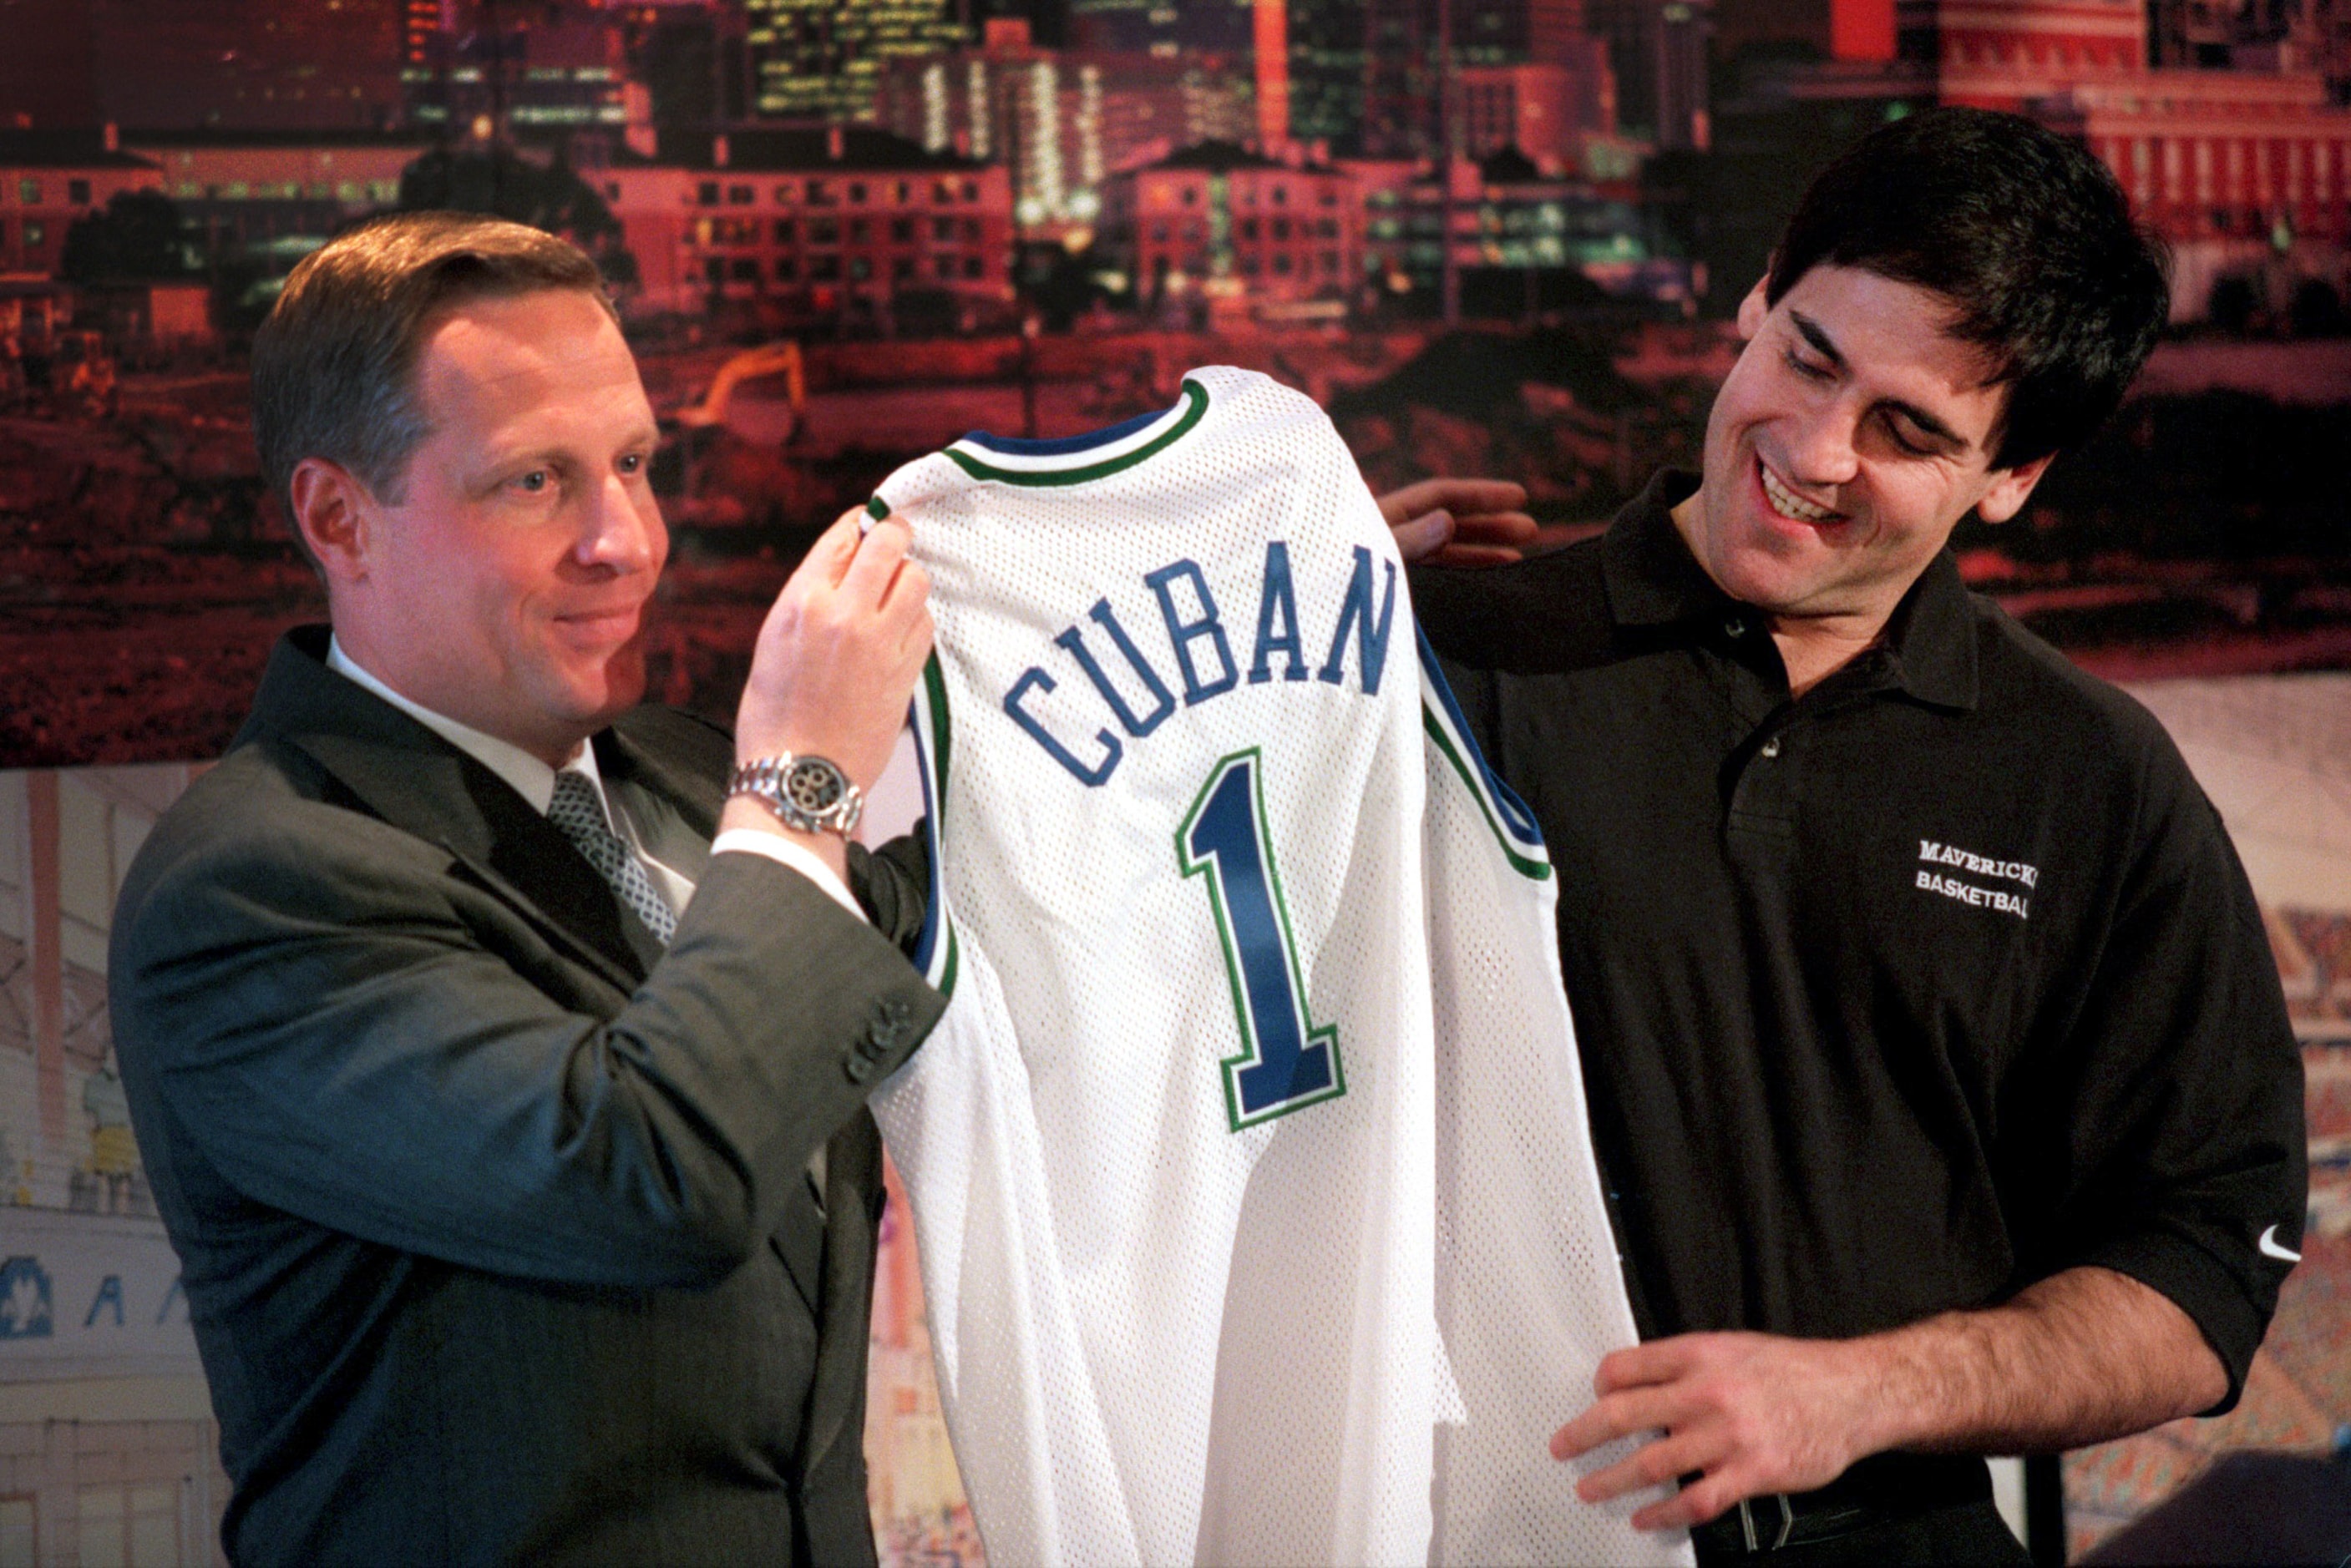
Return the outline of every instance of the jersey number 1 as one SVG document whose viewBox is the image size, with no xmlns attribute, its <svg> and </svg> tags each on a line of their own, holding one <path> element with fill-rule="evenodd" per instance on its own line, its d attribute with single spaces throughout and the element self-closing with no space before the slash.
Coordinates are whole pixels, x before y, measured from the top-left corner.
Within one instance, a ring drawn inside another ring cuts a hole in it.
<svg viewBox="0 0 2351 1568">
<path fill-rule="evenodd" d="M 1253 748 L 1223 758 L 1213 770 L 1176 834 L 1177 858 L 1185 877 L 1204 876 L 1220 937 L 1238 1021 L 1242 1050 L 1221 1064 L 1230 1124 L 1235 1131 L 1345 1092 L 1335 1025 L 1314 1026 L 1308 1013 L 1301 971 L 1263 812 L 1259 752 Z"/>
</svg>

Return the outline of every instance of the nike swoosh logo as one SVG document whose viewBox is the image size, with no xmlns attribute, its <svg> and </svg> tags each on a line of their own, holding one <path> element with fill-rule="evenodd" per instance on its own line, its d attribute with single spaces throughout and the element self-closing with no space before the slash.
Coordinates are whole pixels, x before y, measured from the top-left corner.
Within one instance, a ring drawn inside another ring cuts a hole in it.
<svg viewBox="0 0 2351 1568">
<path fill-rule="evenodd" d="M 2259 1250 L 2263 1256 L 2293 1262 L 2301 1262 L 2302 1254 L 2280 1245 L 2275 1239 L 2278 1225 L 2273 1224 L 2267 1228 L 2259 1240 Z"/>
</svg>

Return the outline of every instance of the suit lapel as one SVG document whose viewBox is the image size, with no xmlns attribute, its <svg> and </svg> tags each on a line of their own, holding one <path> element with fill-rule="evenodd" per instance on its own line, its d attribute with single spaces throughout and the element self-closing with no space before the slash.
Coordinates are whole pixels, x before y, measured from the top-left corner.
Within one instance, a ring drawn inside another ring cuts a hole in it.
<svg viewBox="0 0 2351 1568">
<path fill-rule="evenodd" d="M 794 1181 L 785 1200 L 784 1210 L 768 1240 L 813 1316 L 820 1318 L 823 1308 L 824 1255 L 827 1218 L 817 1207 L 804 1174 Z"/>
<path fill-rule="evenodd" d="M 446 850 L 477 885 L 513 907 L 579 961 L 624 992 L 641 983 L 658 947 L 563 834 L 496 775 L 412 719 L 324 666 L 324 628 L 305 628 L 289 634 L 274 653 L 253 712 L 237 741 L 272 740 L 304 753 L 382 821 Z"/>
<path fill-rule="evenodd" d="M 599 771 L 606 788 L 626 814 L 647 855 L 697 884 L 706 868 L 724 792 L 716 778 L 674 766 L 631 733 L 640 726 L 632 715 L 594 738 Z"/>
<path fill-rule="evenodd" d="M 248 721 L 232 745 L 268 742 L 305 753 L 369 811 L 396 828 L 445 849 L 466 877 L 515 909 L 575 960 L 622 992 L 634 990 L 658 955 L 658 947 L 565 836 L 496 775 L 402 712 L 326 668 L 327 628 L 297 628 L 275 650 Z M 820 1212 L 804 1179 L 795 1177 L 770 1244 L 820 1324 L 821 1338 L 809 1410 L 809 1469 L 838 1445 L 863 1396 L 863 1343 L 869 1318 L 880 1144 L 871 1116 L 862 1110 L 828 1145 L 826 1207 Z M 599 770 L 620 794 L 650 852 L 697 881 L 705 868 L 732 746 L 724 734 L 680 715 L 643 709 L 597 737 Z"/>
</svg>

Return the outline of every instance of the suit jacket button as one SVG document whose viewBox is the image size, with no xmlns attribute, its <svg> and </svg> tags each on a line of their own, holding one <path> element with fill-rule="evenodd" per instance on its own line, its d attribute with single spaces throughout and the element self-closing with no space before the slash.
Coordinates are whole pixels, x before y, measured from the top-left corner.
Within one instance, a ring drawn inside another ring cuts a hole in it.
<svg viewBox="0 0 2351 1568">
<path fill-rule="evenodd" d="M 873 1063 L 862 1055 L 852 1054 L 843 1058 L 844 1072 L 851 1082 L 861 1084 L 870 1078 L 873 1071 Z"/>
</svg>

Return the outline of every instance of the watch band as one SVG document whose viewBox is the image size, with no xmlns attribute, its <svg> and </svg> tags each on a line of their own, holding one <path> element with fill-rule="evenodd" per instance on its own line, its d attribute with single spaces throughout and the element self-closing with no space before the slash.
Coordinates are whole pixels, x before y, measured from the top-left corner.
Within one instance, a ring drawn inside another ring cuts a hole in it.
<svg viewBox="0 0 2351 1568">
<path fill-rule="evenodd" d="M 862 814 L 863 794 L 831 760 L 786 753 L 753 759 L 737 765 L 728 778 L 727 794 L 756 797 L 788 827 L 805 832 L 831 832 L 845 838 L 852 833 Z"/>
</svg>

